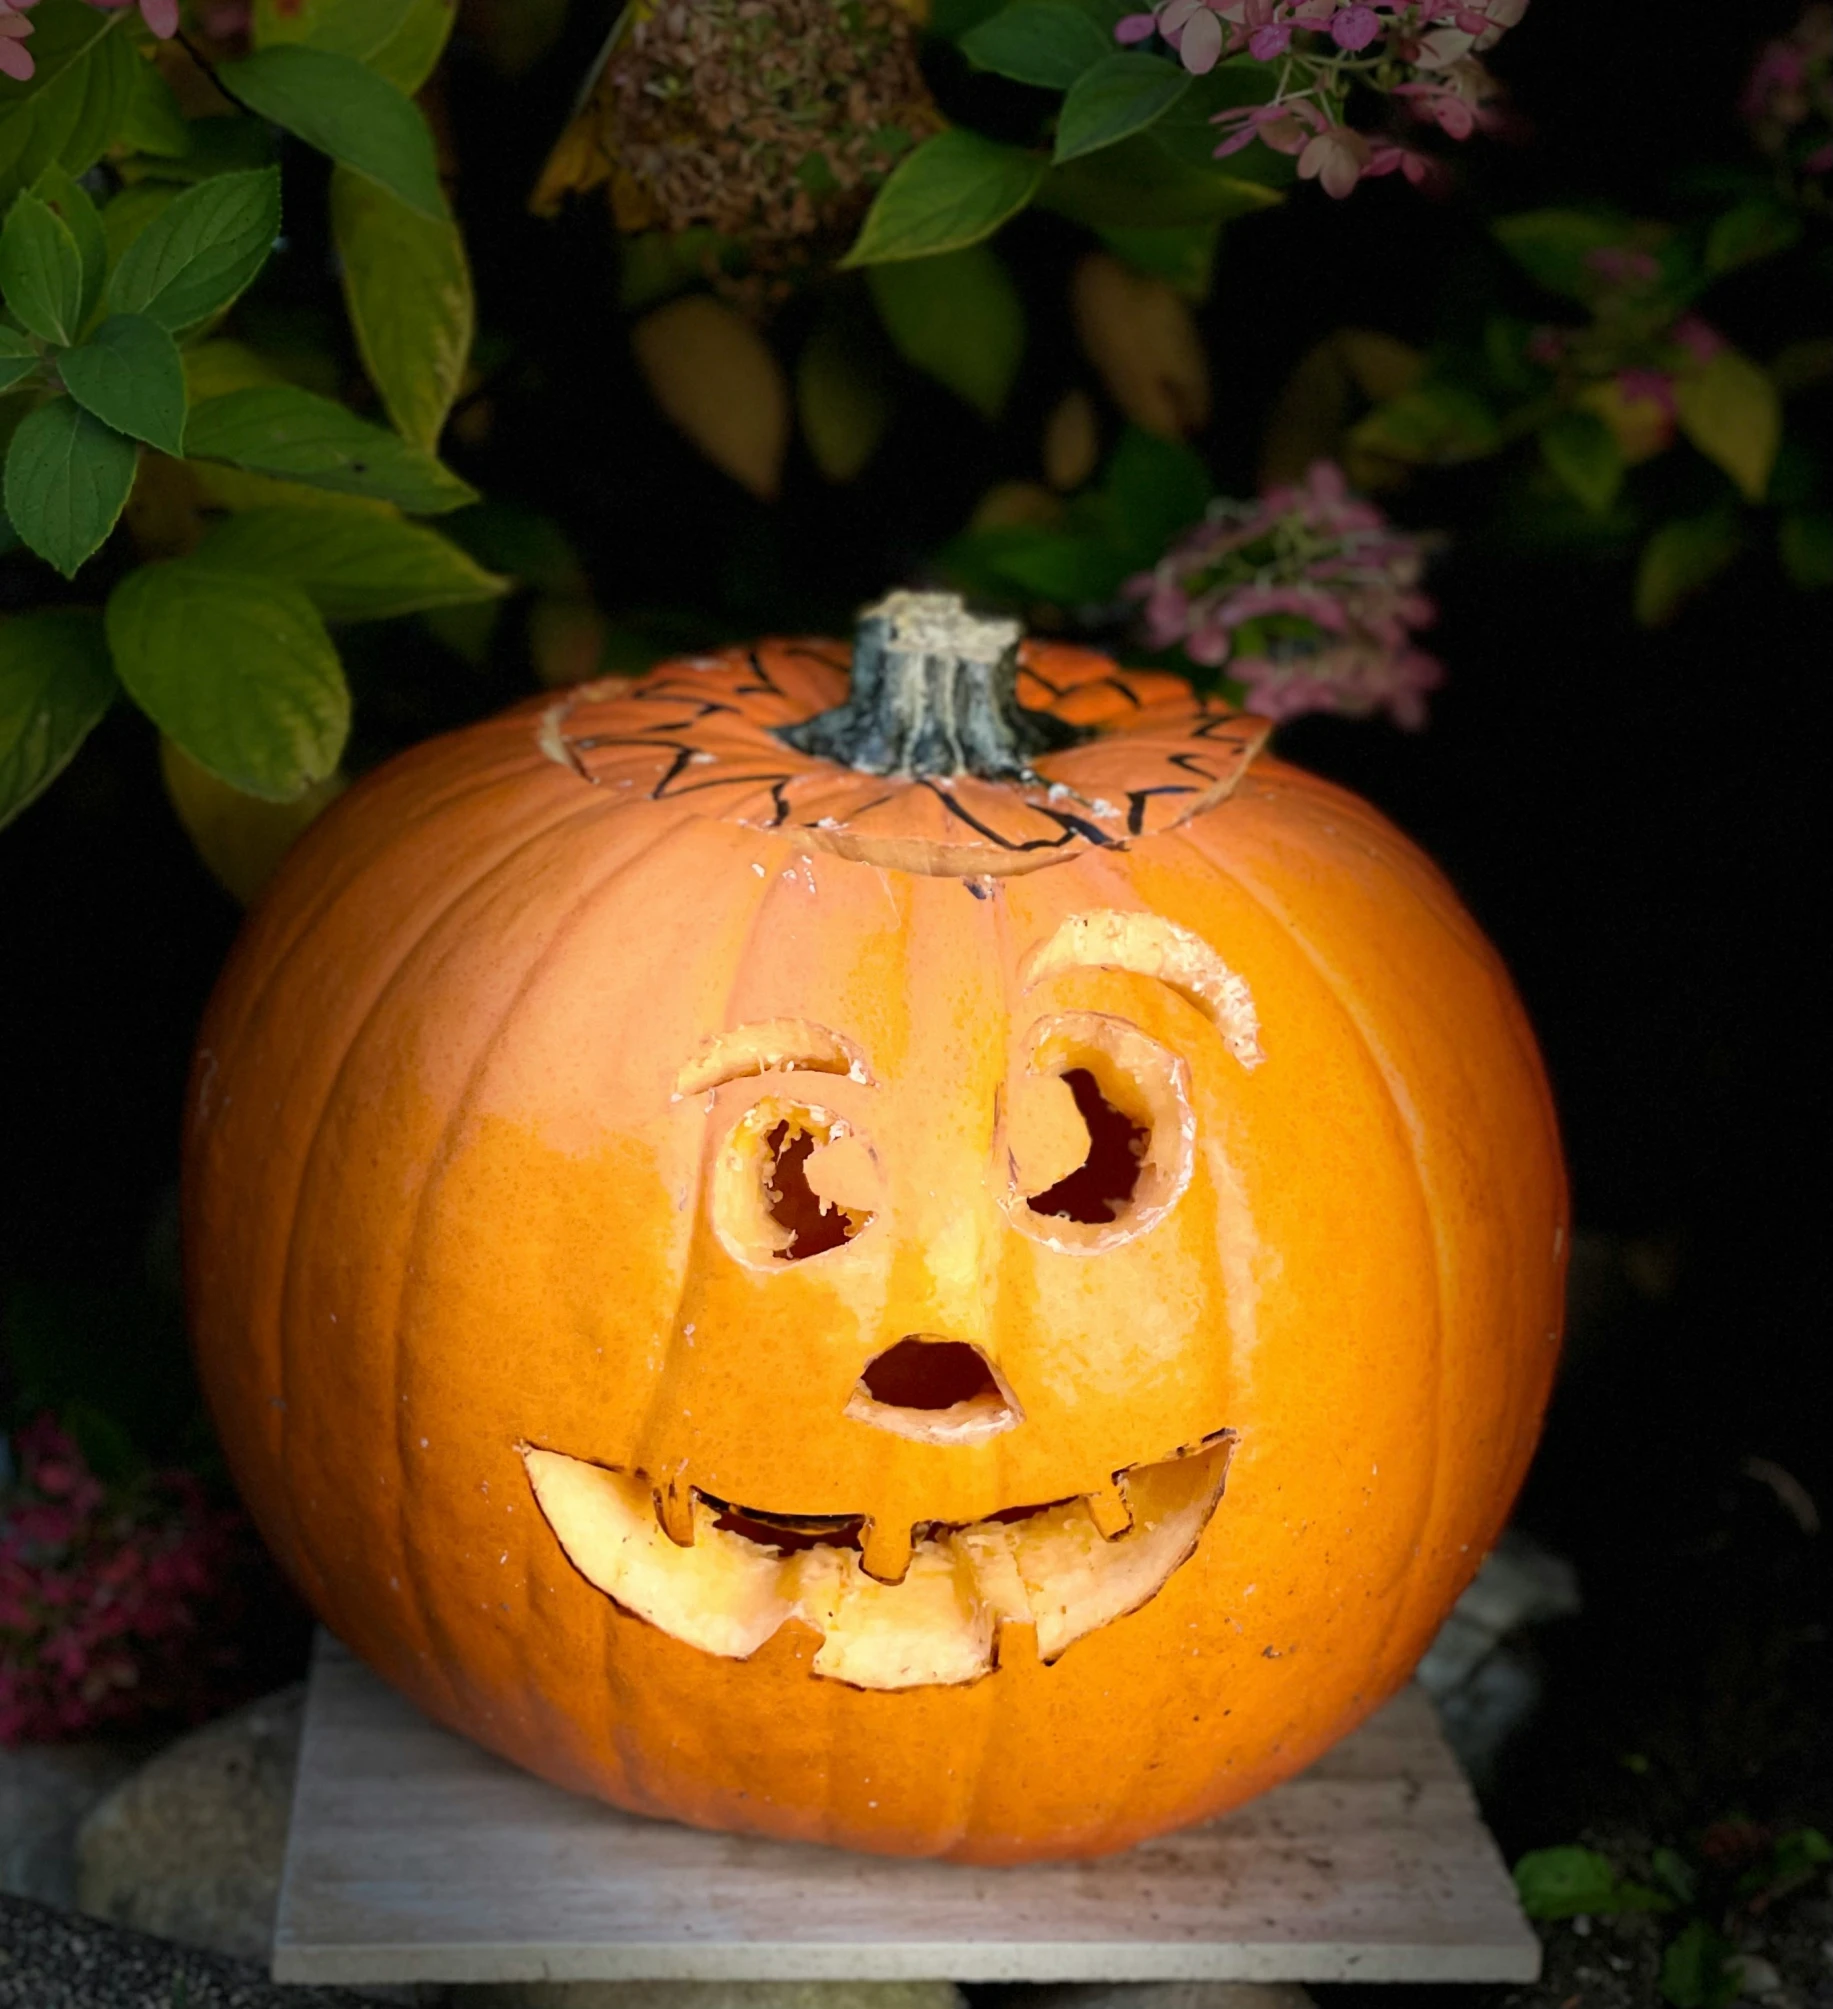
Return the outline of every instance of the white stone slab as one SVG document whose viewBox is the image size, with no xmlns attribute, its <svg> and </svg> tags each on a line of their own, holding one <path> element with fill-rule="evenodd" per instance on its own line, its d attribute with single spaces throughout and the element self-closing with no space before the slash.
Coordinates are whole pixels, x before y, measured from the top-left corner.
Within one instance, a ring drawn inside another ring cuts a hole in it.
<svg viewBox="0 0 1833 2009">
<path fill-rule="evenodd" d="M 716 1834 L 623 1814 L 548 1786 L 429 1723 L 332 1641 L 321 1639 L 313 1671 L 273 1962 L 277 1981 L 325 1983 L 610 1980 L 1322 1981 L 1526 1981 L 1537 1977 L 1540 1949 L 1424 1694 L 1409 1690 L 1303 1775 L 1229 1816 L 1102 1860 L 996 1869 L 888 1859 Z"/>
</svg>

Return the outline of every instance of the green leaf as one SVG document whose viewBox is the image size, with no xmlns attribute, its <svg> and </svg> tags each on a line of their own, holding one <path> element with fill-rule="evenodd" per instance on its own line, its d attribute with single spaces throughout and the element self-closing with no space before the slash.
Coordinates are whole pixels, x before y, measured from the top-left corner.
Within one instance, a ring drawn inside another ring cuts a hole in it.
<svg viewBox="0 0 1833 2009">
<path fill-rule="evenodd" d="M 1705 252 L 1706 271 L 1714 276 L 1773 256 L 1790 248 L 1801 236 L 1802 226 L 1798 213 L 1773 196 L 1766 195 L 1747 200 L 1716 218 L 1708 235 Z"/>
<path fill-rule="evenodd" d="M 1280 192 L 1259 182 L 1182 161 L 1161 145 L 1155 130 L 1053 169 L 1039 194 L 1040 205 L 1095 228 L 1162 229 L 1213 223 L 1279 205 Z"/>
<path fill-rule="evenodd" d="M 142 60 L 136 64 L 135 90 L 116 134 L 116 144 L 133 153 L 142 153 L 168 160 L 182 159 L 192 151 L 193 127 L 183 116 L 172 90 L 154 63 Z"/>
<path fill-rule="evenodd" d="M 1705 1921 L 1697 1918 L 1689 1923 L 1665 1952 L 1660 1972 L 1661 1997 L 1675 2009 L 1727 2009 L 1740 1993 L 1737 1970 L 1733 1964 L 1736 1948 Z"/>
<path fill-rule="evenodd" d="M 86 327 L 100 298 L 108 269 L 108 246 L 100 215 L 88 193 L 60 166 L 53 164 L 40 176 L 33 191 L 69 229 L 77 245 L 82 263 L 82 302 L 79 315 L 79 329 Z"/>
<path fill-rule="evenodd" d="M 72 229 L 31 190 L 18 195 L 0 231 L 0 286 L 9 309 L 26 328 L 49 343 L 67 344 L 76 340 L 82 326 L 85 279 L 83 255 Z"/>
<path fill-rule="evenodd" d="M 201 765 L 243 792 L 271 801 L 291 801 L 334 772 L 349 732 L 350 701 L 338 653 L 312 601 L 300 587 L 282 581 L 213 569 L 193 559 L 141 567 L 118 585 L 106 609 L 107 636 L 120 682 L 163 732 Z"/>
<path fill-rule="evenodd" d="M 109 303 L 117 312 L 146 315 L 174 333 L 192 327 L 232 304 L 255 278 L 271 253 L 281 222 L 280 172 L 276 167 L 222 175 L 183 192 L 146 225 L 125 250 L 109 284 Z"/>
<path fill-rule="evenodd" d="M 1568 410 L 1557 415 L 1540 429 L 1539 442 L 1544 460 L 1563 485 L 1594 515 L 1605 515 L 1618 495 L 1627 469 L 1623 454 L 1610 428 L 1594 413 Z"/>
<path fill-rule="evenodd" d="M 711 229 L 691 228 L 678 231 L 654 230 L 620 238 L 618 305 L 633 315 L 692 286 L 703 285 L 711 271 L 725 268 L 735 274 L 743 268 L 742 252 L 733 240 Z"/>
<path fill-rule="evenodd" d="M 1207 173 L 1218 172 L 1213 152 L 1221 136 L 1213 120 L 1221 113 L 1265 103 L 1271 96 L 1277 79 L 1277 68 L 1245 56 L 1221 63 L 1202 77 L 1192 79 L 1191 86 L 1152 127 L 1152 139 L 1181 162 Z M 1229 172 L 1254 181 L 1284 186 L 1296 180 L 1296 158 L 1259 145 L 1231 158 Z"/>
<path fill-rule="evenodd" d="M 1737 1897 L 1746 1902 L 1760 1898 L 1769 1903 L 1818 1878 L 1820 1871 L 1833 1861 L 1833 1843 L 1817 1828 L 1806 1827 L 1786 1832 L 1775 1840 L 1763 1859 L 1740 1876 L 1735 1887 Z"/>
<path fill-rule="evenodd" d="M 253 0 L 251 15 L 251 41 L 257 51 L 290 44 L 305 44 L 366 61 L 402 28 L 417 0 Z"/>
<path fill-rule="evenodd" d="M 999 9 L 1002 0 L 931 0 L 928 15 L 928 25 L 933 34 L 959 42 L 975 27 Z"/>
<path fill-rule="evenodd" d="M 454 222 L 427 218 L 375 184 L 339 166 L 332 180 L 332 218 L 350 321 L 366 369 L 396 429 L 412 443 L 432 451 L 463 383 L 475 332 L 475 297 L 463 237 Z"/>
<path fill-rule="evenodd" d="M 341 164 L 390 191 L 411 208 L 432 219 L 443 220 L 448 212 L 438 175 L 434 140 L 423 116 L 409 98 L 353 57 L 296 44 L 275 48 L 219 66 L 218 78 L 235 98 Z"/>
<path fill-rule="evenodd" d="M 414 0 L 397 30 L 366 59 L 376 72 L 407 95 L 419 91 L 434 71 L 445 49 L 456 20 L 458 0 Z"/>
<path fill-rule="evenodd" d="M 1608 1859 L 1594 1851 L 1574 1845 L 1529 1852 L 1518 1861 L 1513 1874 L 1518 1894 L 1529 1917 L 1546 1920 L 1584 1915 L 1601 1916 L 1643 1911 L 1664 1911 L 1671 1908 L 1670 1899 L 1643 1885 L 1619 1879 Z"/>
<path fill-rule="evenodd" d="M 1090 15 L 1071 0 L 1016 0 L 970 30 L 961 40 L 961 49 L 976 66 L 1024 83 L 1060 90 L 1068 89 L 1084 71 L 1113 53 L 1115 45 Z"/>
<path fill-rule="evenodd" d="M 149 180 L 191 187 L 228 173 L 247 172 L 274 164 L 279 152 L 280 132 L 262 119 L 231 112 L 198 118 L 187 125 L 190 147 L 181 157 L 142 155 L 121 169 L 132 186 Z"/>
<path fill-rule="evenodd" d="M 1482 398 L 1462 386 L 1441 382 L 1424 384 L 1377 407 L 1352 430 L 1351 441 L 1358 449 L 1410 464 L 1448 464 L 1483 457 L 1498 450 L 1503 440 L 1494 414 Z"/>
<path fill-rule="evenodd" d="M 1746 498 L 1756 502 L 1765 496 L 1781 440 L 1782 414 L 1780 394 L 1766 373 L 1738 350 L 1721 349 L 1702 368 L 1675 378 L 1674 394 L 1680 428 L 1694 446 L 1732 478 Z"/>
<path fill-rule="evenodd" d="M 1194 80 L 1179 64 L 1138 51 L 1124 51 L 1108 55 L 1078 78 L 1065 97 L 1059 118 L 1054 158 L 1058 165 L 1111 146 L 1146 129 L 1183 97 Z"/>
<path fill-rule="evenodd" d="M 1792 583 L 1803 590 L 1820 590 L 1833 585 L 1833 510 L 1802 510 L 1785 516 L 1779 525 L 1779 547 L 1782 564 Z"/>
<path fill-rule="evenodd" d="M 70 578 L 110 535 L 131 492 L 137 465 L 135 445 L 88 414 L 72 398 L 59 396 L 30 413 L 16 429 L 7 453 L 4 484 L 6 513 L 24 543 Z"/>
<path fill-rule="evenodd" d="M 1000 259 L 987 245 L 977 245 L 933 258 L 876 266 L 868 274 L 875 303 L 896 348 L 912 366 L 935 379 L 990 419 L 998 417 L 1018 371 L 1025 347 L 1025 313 L 1018 290 Z"/>
<path fill-rule="evenodd" d="M 259 509 L 226 519 L 213 528 L 196 554 L 199 563 L 216 570 L 256 574 L 302 588 L 327 621 L 381 620 L 441 608 L 487 602 L 508 592 L 511 581 L 485 569 L 450 540 L 426 526 L 405 521 L 310 509 Z"/>
<path fill-rule="evenodd" d="M 37 345 L 25 334 L 11 325 L 0 322 L 0 393 L 10 390 L 38 371 L 42 358 Z"/>
<path fill-rule="evenodd" d="M 991 141 L 967 130 L 954 129 L 937 134 L 898 164 L 877 196 L 857 240 L 841 264 L 856 267 L 931 256 L 982 242 L 1030 201 L 1045 174 L 1045 161 L 1033 152 Z"/>
<path fill-rule="evenodd" d="M 28 83 L 0 76 L 0 205 L 31 184 L 53 163 L 78 176 L 96 164 L 113 140 L 133 98 L 141 62 L 126 31 L 127 16 L 119 11 L 105 13 L 78 0 L 43 0 L 31 16 L 34 31 L 29 45 L 37 71 Z"/>
<path fill-rule="evenodd" d="M 148 316 L 126 314 L 108 318 L 84 346 L 67 351 L 58 360 L 59 372 L 72 397 L 96 418 L 121 433 L 146 442 L 175 457 L 182 457 L 188 396 L 183 362 L 172 336 Z"/>
<path fill-rule="evenodd" d="M 392 503 L 412 514 L 440 514 L 476 500 L 475 492 L 428 452 L 352 415 L 335 402 L 289 386 L 237 390 L 195 405 L 187 429 L 187 453 L 194 458 L 223 461 L 253 472 Z"/>
<path fill-rule="evenodd" d="M 1042 599 L 1064 607 L 1101 604 L 1112 599 L 1127 575 L 1109 541 L 1097 534 L 1033 525 L 1011 525 L 966 532 L 945 545 L 937 559 L 945 576 L 971 594 L 1010 599 Z"/>
<path fill-rule="evenodd" d="M 253 15 L 254 45 L 259 49 L 297 43 L 351 57 L 370 67 L 404 92 L 416 92 L 433 70 L 449 36 L 456 14 L 456 0 L 286 0 L 256 0 Z"/>
<path fill-rule="evenodd" d="M 1203 516 L 1215 488 L 1203 459 L 1184 442 L 1165 439 L 1130 425 L 1121 435 L 1104 475 L 1103 488 L 1130 572 L 1156 561 L 1173 539 Z"/>
<path fill-rule="evenodd" d="M 1599 276 L 1589 262 L 1595 253 L 1622 246 L 1632 227 L 1620 217 L 1584 211 L 1542 210 L 1500 219 L 1492 228 L 1499 243 L 1527 274 L 1547 290 L 1586 300 L 1599 290 Z"/>
<path fill-rule="evenodd" d="M 1185 298 L 1197 303 L 1209 298 L 1220 232 L 1218 224 L 1210 222 L 1164 228 L 1106 227 L 1099 234 L 1115 254 L 1139 271 L 1164 280 Z"/>
<path fill-rule="evenodd" d="M 1651 1852 L 1651 1867 L 1660 1885 L 1682 1905 L 1692 1905 L 1697 1895 L 1698 1878 L 1693 1868 L 1679 1851 L 1667 1846 L 1658 1846 Z"/>
<path fill-rule="evenodd" d="M 100 214 L 108 250 L 111 271 L 118 264 L 130 246 L 178 197 L 181 191 L 173 185 L 159 182 L 146 182 L 124 189 L 111 200 Z"/>
<path fill-rule="evenodd" d="M 10 822 L 55 780 L 111 705 L 116 689 L 99 617 L 91 610 L 65 608 L 13 616 L 0 620 L 0 829 Z"/>
<path fill-rule="evenodd" d="M 1688 598 L 1708 584 L 1736 559 L 1742 548 L 1742 532 L 1736 513 L 1728 508 L 1666 523 L 1647 540 L 1641 555 L 1635 589 L 1635 614 L 1643 625 L 1663 625 Z"/>
</svg>

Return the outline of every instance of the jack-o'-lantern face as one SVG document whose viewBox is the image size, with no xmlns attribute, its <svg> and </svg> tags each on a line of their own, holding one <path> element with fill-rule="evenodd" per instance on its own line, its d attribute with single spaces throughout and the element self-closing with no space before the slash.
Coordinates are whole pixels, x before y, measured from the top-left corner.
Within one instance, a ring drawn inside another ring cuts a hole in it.
<svg viewBox="0 0 1833 2009">
<path fill-rule="evenodd" d="M 1091 1477 L 1086 1458 L 1061 1458 L 1045 1436 L 1056 1419 L 1026 1387 L 1046 1388 L 1120 1343 L 1120 1321 L 1160 1318 L 1149 1282 L 1124 1251 L 1161 1228 L 1191 1186 L 1198 1133 L 1190 1062 L 1127 1016 L 1070 1008 L 1026 1016 L 1008 1037 L 1004 1076 L 979 1110 L 957 1095 L 888 1093 L 860 1043 L 807 1020 L 777 1018 L 710 1035 L 680 1069 L 673 1093 L 705 1121 L 704 1233 L 683 1305 L 682 1346 L 706 1357 L 743 1353 L 777 1322 L 833 1325 L 829 1293 L 868 1303 L 856 1376 L 829 1417 L 796 1403 L 793 1429 L 805 1467 L 790 1496 L 726 1498 L 698 1480 L 692 1461 L 663 1458 L 668 1484 L 549 1446 L 525 1446 L 526 1466 L 542 1510 L 577 1569 L 625 1609 L 711 1654 L 746 1659 L 795 1618 L 821 1633 L 813 1674 L 881 1690 L 977 1680 L 996 1666 L 1002 1627 L 1028 1627 L 1045 1662 L 1148 1602 L 1195 1549 L 1222 1495 L 1232 1437 L 1224 1419 L 1176 1413 L 1185 1396 L 1174 1373 L 1160 1373 L 1170 1400 L 1149 1406 L 1145 1447 Z M 1200 938 L 1151 916 L 1110 912 L 1072 917 L 1021 963 L 1023 993 L 1073 997 L 1079 976 L 1127 970 L 1167 989 L 1166 1016 L 1209 1019 L 1212 1043 L 1243 1071 L 1263 1058 L 1247 987 Z M 1069 1299 L 1081 1330 L 1038 1332 L 1022 1308 Z M 1031 1491 L 960 1521 L 947 1514 L 1022 1474 Z M 830 1444 L 839 1439 L 859 1488 L 842 1507 Z M 1201 1347 L 1203 1335 L 1166 1325 L 1159 1354 Z M 925 1480 L 942 1478 L 945 1508 L 925 1513 L 917 1503 Z M 1101 1435 L 1103 1465 L 1119 1455 L 1119 1435 Z"/>
<path fill-rule="evenodd" d="M 200 1037 L 187 1148 L 187 1250 L 198 1357 L 231 1463 L 263 1531 L 329 1626 L 427 1711 L 531 1769 L 639 1812 L 861 1848 L 995 1860 L 1103 1851 L 1223 1809 L 1291 1773 L 1399 1686 L 1500 1524 L 1538 1428 L 1559 1326 L 1564 1190 L 1545 1084 L 1506 976 L 1441 878 L 1371 810 L 1263 755 L 1264 724 L 1080 649 L 973 657 L 984 627 L 918 609 L 896 648 L 862 651 L 852 699 L 834 646 L 779 642 L 667 667 L 636 686 L 587 686 L 422 748 L 354 789 L 307 837 L 250 923 Z"/>
</svg>

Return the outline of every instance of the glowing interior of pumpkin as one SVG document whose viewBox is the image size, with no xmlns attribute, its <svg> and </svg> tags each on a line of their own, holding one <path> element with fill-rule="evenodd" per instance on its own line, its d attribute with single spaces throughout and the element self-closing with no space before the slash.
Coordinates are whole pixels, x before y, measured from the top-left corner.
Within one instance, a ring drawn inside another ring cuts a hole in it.
<svg viewBox="0 0 1833 2009">
<path fill-rule="evenodd" d="M 858 1519 L 795 1523 L 692 1495 L 692 1542 L 682 1547 L 664 1530 L 657 1494 L 646 1478 L 529 1445 L 521 1450 L 539 1505 L 575 1568 L 619 1605 L 686 1643 L 723 1658 L 748 1658 L 793 1618 L 822 1634 L 813 1672 L 861 1688 L 887 1690 L 975 1681 L 998 1665 L 1000 1627 L 1008 1623 L 1034 1628 L 1038 1656 L 1052 1662 L 1077 1640 L 1146 1604 L 1192 1554 L 1222 1494 L 1232 1438 L 1225 1431 L 1164 1461 L 1116 1474 L 1131 1524 L 1108 1538 L 1086 1498 L 1008 1511 L 960 1528 L 934 1527 L 920 1534 L 902 1582 L 881 1584 L 862 1569 Z"/>
</svg>

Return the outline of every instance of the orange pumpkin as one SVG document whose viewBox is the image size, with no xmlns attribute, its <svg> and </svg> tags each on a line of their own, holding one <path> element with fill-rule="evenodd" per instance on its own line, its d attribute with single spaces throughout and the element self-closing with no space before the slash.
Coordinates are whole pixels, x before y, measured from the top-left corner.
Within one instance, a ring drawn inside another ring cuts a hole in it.
<svg viewBox="0 0 1833 2009">
<path fill-rule="evenodd" d="M 266 1537 L 330 1627 L 429 1714 L 548 1778 L 650 1815 L 867 1849 L 988 1861 L 1102 1852 L 1230 1807 L 1302 1767 L 1398 1688 L 1501 1525 L 1534 1443 L 1558 1347 L 1566 1205 L 1555 1123 L 1531 1035 L 1502 967 L 1437 871 L 1367 805 L 1266 755 L 1264 723 L 1082 649 L 1034 643 L 930 596 L 896 596 L 867 618 L 851 697 L 842 648 L 790 640 L 669 664 L 638 684 L 587 685 L 419 748 L 356 787 L 304 840 L 254 916 L 208 1012 L 188 1106 L 187 1241 L 196 1343 L 229 1458 Z"/>
</svg>

